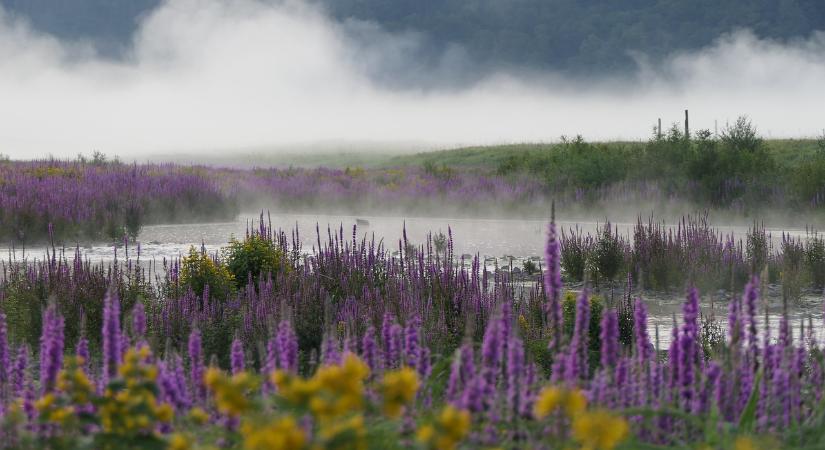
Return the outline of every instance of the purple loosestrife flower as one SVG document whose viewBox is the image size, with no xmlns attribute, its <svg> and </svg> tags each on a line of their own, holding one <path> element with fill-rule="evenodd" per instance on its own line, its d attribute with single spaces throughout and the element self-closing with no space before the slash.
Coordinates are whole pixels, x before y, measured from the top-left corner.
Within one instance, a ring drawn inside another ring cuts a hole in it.
<svg viewBox="0 0 825 450">
<path fill-rule="evenodd" d="M 521 397 L 520 392 L 524 368 L 524 350 L 522 341 L 517 336 L 511 336 L 508 346 L 507 365 L 507 406 L 508 414 L 512 414 L 518 416 L 520 409 L 520 401 Z"/>
<path fill-rule="evenodd" d="M 186 406 L 181 403 L 181 397 L 176 380 L 174 371 L 169 368 L 165 361 L 161 361 L 157 363 L 158 369 L 158 385 L 160 389 L 162 399 L 167 403 L 172 404 L 177 410 L 181 410 Z"/>
<path fill-rule="evenodd" d="M 385 365 L 388 368 L 398 368 L 400 364 L 401 354 L 403 346 L 403 330 L 401 326 L 397 324 L 392 324 L 389 329 L 388 352 L 387 350 Z"/>
<path fill-rule="evenodd" d="M 613 308 L 606 310 L 602 318 L 601 329 L 601 364 L 604 369 L 609 370 L 614 368 L 619 358 L 619 331 L 617 314 Z"/>
<path fill-rule="evenodd" d="M 717 391 L 719 379 L 721 374 L 721 366 L 716 362 L 712 360 L 705 369 L 703 387 L 695 400 L 695 404 L 693 410 L 695 413 L 702 414 L 706 413 L 709 409 L 709 404 L 715 393 Z"/>
<path fill-rule="evenodd" d="M 759 293 L 758 289 L 759 285 L 759 277 L 753 276 L 745 288 L 744 301 L 747 324 L 747 330 L 748 344 L 750 348 L 755 350 L 758 345 L 758 338 L 759 338 L 756 325 L 757 321 L 757 302 L 759 297 Z"/>
<path fill-rule="evenodd" d="M 405 334 L 404 350 L 405 352 L 405 364 L 414 368 L 418 366 L 419 353 L 420 349 L 418 329 L 417 320 L 413 319 L 410 324 L 406 327 Z"/>
<path fill-rule="evenodd" d="M 322 344 L 322 362 L 325 364 L 336 364 L 340 363 L 342 359 L 339 349 L 339 341 L 330 333 L 328 333 Z"/>
<path fill-rule="evenodd" d="M 546 312 L 548 320 L 548 324 L 551 330 L 551 341 L 550 345 L 554 350 L 559 351 L 561 344 L 562 328 L 563 314 L 562 316 L 561 298 L 563 285 L 561 277 L 560 248 L 554 218 L 548 226 L 548 238 L 545 250 L 545 260 L 547 268 L 544 278 L 544 285 L 548 302 L 546 306 Z"/>
<path fill-rule="evenodd" d="M 136 343 L 141 344 L 145 338 L 147 326 L 146 325 L 146 317 L 144 304 L 138 301 L 135 305 L 132 311 L 132 329 Z"/>
<path fill-rule="evenodd" d="M 202 347 L 202 340 L 200 331 L 195 327 L 191 332 L 188 341 L 188 346 L 190 381 L 193 391 L 193 397 L 197 403 L 205 397 L 205 387 L 203 378 L 204 370 L 204 357 Z"/>
<path fill-rule="evenodd" d="M 19 394 L 24 391 L 27 376 L 28 360 L 29 353 L 27 345 L 22 345 L 18 347 L 16 357 L 11 372 L 11 381 L 14 392 Z"/>
<path fill-rule="evenodd" d="M 298 368 L 298 340 L 292 328 L 291 323 L 287 320 L 280 322 L 277 338 L 276 336 L 278 360 L 281 369 L 291 372 L 296 372 Z"/>
<path fill-rule="evenodd" d="M 364 361 L 370 369 L 371 377 L 380 370 L 379 363 L 380 363 L 377 346 L 375 339 L 375 328 L 369 325 L 362 338 L 362 354 Z"/>
<path fill-rule="evenodd" d="M 8 343 L 6 317 L 4 313 L 0 310 L 0 395 L 2 395 L 4 385 L 7 383 L 11 373 L 11 362 L 10 351 Z"/>
<path fill-rule="evenodd" d="M 267 341 L 266 348 L 266 358 L 264 364 L 264 370 L 267 375 L 272 373 L 279 368 L 278 347 L 278 340 L 277 335 L 272 337 Z"/>
<path fill-rule="evenodd" d="M 590 305 L 589 294 L 586 287 L 582 292 L 577 301 L 573 335 L 569 349 L 565 366 L 565 381 L 570 384 L 574 384 L 581 380 L 586 379 L 588 375 L 588 350 L 590 314 Z"/>
<path fill-rule="evenodd" d="M 522 417 L 529 417 L 531 413 L 534 401 L 535 394 L 533 389 L 537 378 L 537 369 L 535 363 L 528 363 L 526 372 L 522 384 L 520 392 L 521 398 L 519 402 L 521 409 L 519 412 Z"/>
<path fill-rule="evenodd" d="M 636 355 L 641 364 L 647 361 L 652 357 L 653 349 L 650 340 L 648 330 L 648 317 L 646 304 L 641 298 L 637 298 L 635 302 L 634 311 L 634 335 L 636 347 Z"/>
<path fill-rule="evenodd" d="M 484 411 L 485 407 L 485 399 L 489 394 L 490 390 L 484 377 L 482 374 L 477 374 L 471 378 L 465 386 L 462 395 L 460 403 L 462 409 L 467 409 L 475 413 Z"/>
<path fill-rule="evenodd" d="M 64 346 L 64 318 L 58 313 L 55 305 L 50 305 L 45 312 L 43 322 L 43 328 L 41 336 L 40 375 L 41 391 L 44 393 L 51 392 L 55 385 L 58 373 L 62 367 Z"/>
<path fill-rule="evenodd" d="M 188 393 L 183 360 L 179 354 L 174 354 L 174 379 L 176 386 L 176 390 L 179 397 L 179 403 L 184 410 L 190 406 L 191 406 L 191 399 Z"/>
<path fill-rule="evenodd" d="M 382 334 L 383 352 L 386 357 L 391 353 L 390 347 L 391 343 L 391 328 L 394 323 L 394 319 L 392 315 L 388 312 L 384 314 L 382 326 Z M 389 358 L 385 362 L 389 362 Z"/>
<path fill-rule="evenodd" d="M 460 397 L 463 390 L 467 384 L 475 374 L 474 355 L 473 348 L 471 343 L 464 343 L 456 352 L 456 356 L 453 361 L 450 374 L 448 381 L 446 395 L 446 401 L 456 404 L 460 401 Z"/>
<path fill-rule="evenodd" d="M 101 375 L 101 380 L 104 386 L 108 383 L 110 379 L 116 376 L 118 367 L 121 361 L 122 353 L 121 347 L 122 343 L 120 320 L 120 307 L 119 298 L 115 290 L 110 288 L 104 299 L 102 336 L 103 354 L 103 365 Z"/>
<path fill-rule="evenodd" d="M 482 370 L 487 386 L 494 389 L 497 377 L 501 369 L 501 363 L 504 355 L 501 354 L 502 346 L 500 340 L 500 321 L 496 320 L 489 320 L 487 326 L 481 346 Z"/>
<path fill-rule="evenodd" d="M 694 395 L 694 361 L 692 357 L 694 354 L 695 340 L 688 330 L 684 330 L 679 339 L 679 355 L 680 359 L 679 370 L 679 385 L 681 389 L 681 396 L 683 400 L 683 405 L 687 408 L 691 407 Z"/>
<path fill-rule="evenodd" d="M 241 372 L 245 370 L 245 361 L 244 350 L 243 345 L 240 339 L 236 336 L 233 340 L 231 344 L 230 357 L 231 366 L 231 370 L 232 374 L 236 374 Z"/>
<path fill-rule="evenodd" d="M 81 336 L 76 346 L 76 356 L 83 360 L 82 367 L 84 371 L 87 375 L 90 375 L 90 356 L 88 338 L 87 340 L 85 336 Z"/>
</svg>

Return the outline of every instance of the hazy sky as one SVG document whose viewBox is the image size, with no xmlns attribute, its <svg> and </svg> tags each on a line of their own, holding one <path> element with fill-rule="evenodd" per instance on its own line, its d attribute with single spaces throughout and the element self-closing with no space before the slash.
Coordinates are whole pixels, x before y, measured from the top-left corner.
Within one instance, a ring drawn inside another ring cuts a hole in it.
<svg viewBox="0 0 825 450">
<path fill-rule="evenodd" d="M 612 80 L 593 73 L 594 81 L 568 80 L 550 73 L 508 72 L 490 73 L 471 85 L 428 90 L 379 80 L 401 71 L 413 77 L 420 68 L 414 59 L 419 42 L 416 33 L 390 34 L 370 23 L 338 23 L 299 2 L 277 7 L 250 0 L 171 0 L 145 18 L 124 61 L 98 57 L 88 44 L 60 42 L 0 13 L 0 152 L 15 157 L 66 156 L 98 150 L 108 154 L 131 155 L 201 151 L 237 151 L 319 142 L 415 142 L 434 146 L 556 140 L 559 136 L 581 134 L 587 139 L 647 139 L 658 116 L 666 125 L 682 120 L 682 110 L 690 108 L 692 128 L 715 128 L 745 113 L 766 137 L 808 137 L 823 133 L 825 118 L 825 31 L 790 44 L 759 40 L 746 30 L 734 31 L 702 51 L 671 56 L 663 66 L 647 67 L 640 56 L 640 69 L 635 79 Z M 426 68 L 445 78 L 470 64 L 460 47 L 445 48 L 440 64 Z"/>
</svg>

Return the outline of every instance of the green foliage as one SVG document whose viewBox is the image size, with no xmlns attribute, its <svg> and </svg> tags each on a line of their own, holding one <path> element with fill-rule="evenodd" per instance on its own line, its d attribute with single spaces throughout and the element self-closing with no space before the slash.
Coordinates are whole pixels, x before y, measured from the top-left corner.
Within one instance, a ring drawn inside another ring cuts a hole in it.
<svg viewBox="0 0 825 450">
<path fill-rule="evenodd" d="M 618 236 L 618 231 L 612 230 L 608 222 L 604 227 L 595 246 L 593 256 L 598 276 L 606 280 L 613 281 L 624 263 L 624 250 Z"/>
<path fill-rule="evenodd" d="M 534 261 L 528 259 L 524 261 L 522 265 L 524 272 L 528 275 L 532 275 L 538 272 L 538 267 Z"/>
<path fill-rule="evenodd" d="M 229 246 L 223 249 L 223 259 L 228 270 L 232 275 L 238 287 L 245 286 L 250 278 L 253 282 L 258 281 L 260 277 L 272 276 L 273 280 L 283 271 L 288 271 L 290 267 L 282 249 L 274 242 L 266 237 L 259 234 L 250 234 L 242 242 L 233 237 L 230 241 Z"/>
<path fill-rule="evenodd" d="M 805 250 L 805 257 L 810 273 L 811 280 L 814 286 L 821 289 L 825 286 L 825 238 L 817 234 L 815 234 L 809 237 Z"/>
<path fill-rule="evenodd" d="M 604 308 L 604 299 L 598 295 L 592 295 L 589 297 L 590 307 L 590 316 L 588 345 L 592 361 L 594 353 L 597 359 L 601 346 L 600 331 L 602 315 Z M 578 298 L 578 294 L 571 291 L 566 291 L 563 297 L 562 307 L 564 332 L 566 336 L 571 337 L 573 334 L 575 326 L 576 309 Z"/>
<path fill-rule="evenodd" d="M 205 251 L 197 251 L 192 245 L 188 255 L 182 258 L 181 263 L 180 284 L 185 288 L 191 288 L 196 295 L 202 296 L 206 285 L 209 289 L 210 297 L 222 300 L 226 299 L 234 287 L 234 277 L 228 268 L 208 255 Z"/>
<path fill-rule="evenodd" d="M 563 232 L 562 235 L 560 253 L 560 264 L 564 272 L 565 277 L 573 281 L 583 281 L 586 269 L 588 268 L 588 259 L 590 259 L 593 245 L 589 237 L 585 237 L 579 229 L 571 230 L 569 235 Z"/>
<path fill-rule="evenodd" d="M 455 170 L 449 167 L 445 163 L 439 166 L 431 160 L 426 160 L 422 165 L 422 170 L 429 175 L 435 178 L 444 180 L 448 180 L 454 177 L 456 173 Z"/>
</svg>

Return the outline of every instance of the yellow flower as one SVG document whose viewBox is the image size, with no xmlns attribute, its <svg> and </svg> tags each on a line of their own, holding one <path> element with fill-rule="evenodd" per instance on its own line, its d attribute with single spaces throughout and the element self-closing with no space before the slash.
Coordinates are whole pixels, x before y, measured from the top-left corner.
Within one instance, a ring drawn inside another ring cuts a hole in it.
<svg viewBox="0 0 825 450">
<path fill-rule="evenodd" d="M 246 450 L 299 450 L 304 448 L 307 439 L 293 417 L 287 416 L 274 420 L 264 426 L 259 426 L 249 423 L 245 423 L 241 428 L 241 433 L 243 437 L 243 448 Z"/>
<path fill-rule="evenodd" d="M 424 425 L 420 427 L 416 433 L 416 437 L 419 442 L 425 443 L 430 442 L 433 438 L 435 434 L 435 429 L 432 425 Z"/>
<path fill-rule="evenodd" d="M 158 420 L 162 422 L 167 423 L 171 422 L 174 417 L 174 411 L 172 407 L 168 403 L 164 403 L 155 408 L 155 414 Z"/>
<path fill-rule="evenodd" d="M 582 392 L 578 390 L 567 390 L 553 386 L 542 389 L 534 405 L 533 413 L 535 418 L 541 420 L 558 409 L 563 407 L 567 415 L 572 418 L 583 412 L 586 408 L 587 404 L 586 398 Z"/>
<path fill-rule="evenodd" d="M 230 377 L 226 376 L 223 372 L 218 369 L 213 367 L 208 369 L 204 375 L 204 382 L 214 395 L 215 402 L 219 411 L 230 416 L 236 417 L 248 410 L 251 406 L 251 401 L 247 394 L 257 387 L 257 382 L 251 375 L 246 372 L 241 372 Z"/>
<path fill-rule="evenodd" d="M 50 393 L 45 395 L 39 399 L 35 403 L 35 407 L 38 411 L 42 412 L 48 410 L 52 405 L 55 401 L 55 396 Z"/>
<path fill-rule="evenodd" d="M 189 450 L 191 447 L 191 443 L 189 439 L 184 435 L 180 433 L 176 433 L 171 435 L 169 441 L 168 450 Z"/>
<path fill-rule="evenodd" d="M 189 417 L 196 423 L 200 425 L 207 423 L 209 419 L 209 415 L 202 408 L 198 407 L 193 407 L 189 412 Z"/>
<path fill-rule="evenodd" d="M 587 405 L 587 400 L 583 393 L 579 390 L 574 390 L 568 392 L 565 398 L 565 411 L 569 417 L 575 417 L 586 409 Z"/>
<path fill-rule="evenodd" d="M 62 408 L 58 408 L 50 412 L 48 416 L 48 420 L 54 423 L 63 424 L 74 416 L 74 411 L 72 407 L 64 407 Z"/>
<path fill-rule="evenodd" d="M 386 373 L 383 378 L 381 388 L 383 399 L 384 413 L 391 418 L 397 418 L 401 413 L 403 406 L 410 403 L 414 398 L 419 386 L 418 374 L 411 367 L 404 367 L 404 368 Z"/>
<path fill-rule="evenodd" d="M 751 437 L 746 436 L 737 437 L 734 443 L 734 450 L 756 450 L 757 448 Z"/>
<path fill-rule="evenodd" d="M 573 434 L 573 438 L 582 445 L 582 449 L 591 450 L 611 450 L 628 436 L 629 428 L 627 423 L 623 418 L 615 416 L 604 410 L 597 410 L 595 411 L 583 413 L 574 418 L 572 426 Z"/>
<path fill-rule="evenodd" d="M 423 425 L 416 433 L 416 439 L 430 449 L 447 450 L 454 449 L 469 432 L 471 421 L 469 412 L 465 410 L 459 410 L 448 404 L 441 412 L 434 424 Z"/>
<path fill-rule="evenodd" d="M 355 415 L 343 420 L 338 420 L 330 422 L 326 422 L 322 424 L 319 432 L 319 437 L 324 441 L 323 448 L 330 450 L 359 450 L 367 448 L 366 433 L 364 426 L 364 421 L 362 415 Z"/>
</svg>

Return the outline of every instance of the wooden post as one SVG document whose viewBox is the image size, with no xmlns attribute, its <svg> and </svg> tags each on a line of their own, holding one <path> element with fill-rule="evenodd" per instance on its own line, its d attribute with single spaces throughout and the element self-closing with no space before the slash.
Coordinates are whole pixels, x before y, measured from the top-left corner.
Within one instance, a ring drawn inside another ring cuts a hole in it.
<svg viewBox="0 0 825 450">
<path fill-rule="evenodd" d="M 660 139 L 662 138 L 662 129 L 661 118 L 658 118 L 657 136 L 659 140 Z"/>
<path fill-rule="evenodd" d="M 685 132 L 684 130 L 685 137 L 686 141 L 690 138 L 689 119 L 689 114 L 687 109 L 685 109 Z"/>
</svg>

